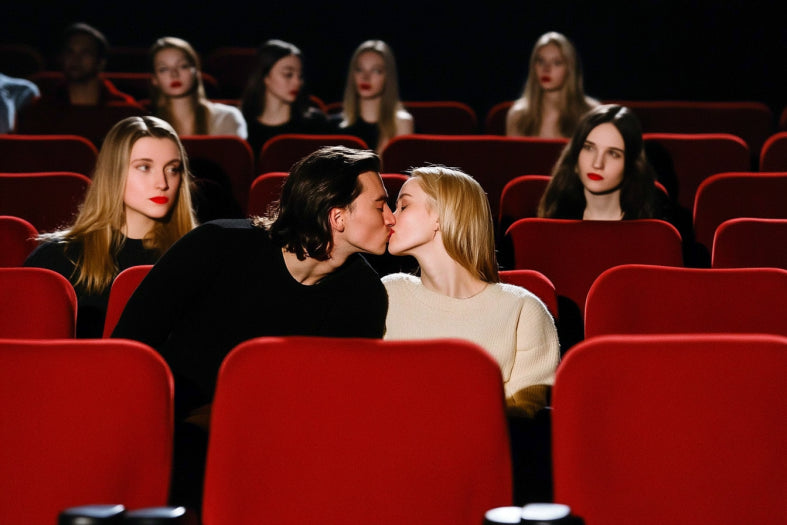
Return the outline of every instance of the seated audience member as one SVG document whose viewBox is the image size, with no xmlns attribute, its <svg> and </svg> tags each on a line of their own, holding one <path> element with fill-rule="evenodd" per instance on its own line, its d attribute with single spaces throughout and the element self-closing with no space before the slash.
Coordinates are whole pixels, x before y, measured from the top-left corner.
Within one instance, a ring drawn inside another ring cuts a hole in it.
<svg viewBox="0 0 787 525">
<path fill-rule="evenodd" d="M 63 230 L 41 234 L 39 238 L 43 243 L 30 254 L 24 265 L 52 269 L 69 279 L 76 291 L 78 299 L 77 337 L 96 338 L 102 336 L 110 288 L 116 275 L 130 266 L 152 264 L 179 238 L 196 226 L 191 206 L 187 157 L 178 137 L 169 124 L 155 117 L 130 117 L 117 123 L 108 134 L 99 153 L 91 184 L 74 222 Z"/>
<path fill-rule="evenodd" d="M 579 58 L 574 46 L 564 35 L 556 32 L 549 32 L 542 35 L 537 41 L 531 53 L 527 80 L 521 97 L 513 103 L 506 116 L 506 136 L 532 136 L 550 138 L 571 137 L 581 117 L 588 111 L 599 104 L 596 100 L 584 94 L 582 72 Z"/>
<path fill-rule="evenodd" d="M 10 77 L 0 73 L 0 134 L 13 133 L 16 128 L 16 120 L 19 110 L 40 96 L 40 92 L 38 86 L 32 82 L 26 79 Z"/>
<path fill-rule="evenodd" d="M 178 241 L 157 263 L 129 300 L 112 336 L 139 340 L 160 351 L 175 375 L 176 422 L 175 463 L 171 502 L 198 508 L 205 450 L 208 413 L 221 360 L 238 344 L 253 337 L 299 335 L 382 338 L 388 299 L 378 275 L 359 253 L 383 254 L 394 220 L 381 177 L 379 157 L 373 153 L 338 146 L 322 148 L 297 162 L 286 180 L 278 204 L 263 217 L 207 222 Z"/>
<path fill-rule="evenodd" d="M 389 242 L 388 251 L 394 255 L 413 255 L 421 269 L 418 276 L 401 273 L 388 275 L 382 278 L 389 296 L 389 309 L 386 321 L 386 339 L 421 339 L 439 337 L 459 337 L 475 342 L 487 350 L 500 366 L 508 405 L 512 411 L 532 416 L 546 404 L 548 388 L 552 384 L 559 359 L 559 346 L 554 322 L 543 302 L 524 288 L 499 282 L 494 242 L 494 230 L 487 195 L 476 180 L 461 171 L 437 166 L 416 168 L 400 190 L 394 215 L 396 220 Z"/>
<path fill-rule="evenodd" d="M 365 141 L 368 147 L 380 153 L 391 138 L 399 135 L 413 133 L 415 124 L 412 116 L 404 107 L 399 97 L 398 79 L 395 58 L 392 50 L 388 44 L 380 40 L 369 40 L 358 46 L 351 57 L 345 88 L 342 113 L 331 119 L 337 126 L 337 132 L 357 136 Z"/>
<path fill-rule="evenodd" d="M 248 139 L 256 159 L 267 140 L 277 135 L 288 133 L 318 134 L 327 132 L 327 121 L 325 115 L 318 109 L 309 105 L 309 97 L 303 89 L 303 58 L 300 49 L 288 42 L 273 39 L 265 42 L 259 48 L 255 67 L 250 75 L 242 97 L 241 108 L 248 127 Z"/>
<path fill-rule="evenodd" d="M 539 205 L 538 216 L 549 218 L 597 220 L 624 220 L 648 218 L 660 218 L 659 191 L 655 184 L 655 173 L 645 157 L 641 128 L 637 117 L 626 107 L 615 105 L 603 105 L 595 108 L 580 121 L 574 135 L 564 149 L 553 171 L 552 176 Z"/>
<path fill-rule="evenodd" d="M 100 106 L 113 102 L 137 103 L 132 96 L 121 92 L 107 79 L 100 77 L 106 65 L 109 46 L 106 38 L 99 30 L 87 24 L 78 23 L 68 26 L 64 33 L 60 54 L 64 79 L 51 93 L 43 93 L 39 103 L 57 106 Z"/>
<path fill-rule="evenodd" d="M 500 367 L 509 417 L 516 504 L 547 500 L 551 499 L 550 440 L 548 411 L 544 410 L 559 360 L 559 343 L 555 323 L 543 302 L 528 290 L 500 282 L 495 254 L 493 221 L 486 193 L 473 178 L 458 170 L 434 166 L 415 169 L 400 191 L 395 212 L 396 223 L 389 241 L 389 252 L 394 255 L 410 255 L 417 259 L 421 275 L 391 274 L 382 278 L 389 296 L 389 308 L 386 320 L 386 339 L 424 339 L 446 337 L 463 338 L 478 344 L 496 360 Z"/>
<path fill-rule="evenodd" d="M 201 75 L 199 56 L 190 44 L 184 40 L 174 37 L 162 37 L 153 44 L 149 52 L 152 70 L 151 87 L 151 110 L 152 114 L 170 122 L 180 136 L 191 135 L 235 135 L 247 139 L 247 129 L 245 120 L 237 107 L 209 101 L 206 96 Z"/>
</svg>

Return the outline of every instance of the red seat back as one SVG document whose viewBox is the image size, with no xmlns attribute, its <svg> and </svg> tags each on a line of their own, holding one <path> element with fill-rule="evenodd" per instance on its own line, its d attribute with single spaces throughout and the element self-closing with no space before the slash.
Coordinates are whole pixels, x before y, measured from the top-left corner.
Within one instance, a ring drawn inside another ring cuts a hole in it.
<svg viewBox="0 0 787 525">
<path fill-rule="evenodd" d="M 140 265 L 127 268 L 119 273 L 114 279 L 111 287 L 105 319 L 103 333 L 104 338 L 110 337 L 123 311 L 128 300 L 141 282 L 146 276 L 152 267 L 152 265 Z"/>
<path fill-rule="evenodd" d="M 760 152 L 759 163 L 759 170 L 765 172 L 770 172 L 787 171 L 787 131 L 781 131 L 770 136 L 765 142 Z M 784 113 L 787 114 L 787 109 Z"/>
<path fill-rule="evenodd" d="M 782 303 L 787 294 L 787 270 L 772 268 L 740 268 L 730 269 L 684 268 L 634 264 L 615 267 L 603 272 L 593 284 L 587 296 L 585 322 L 586 337 L 611 334 L 683 333 L 705 332 L 772 333 L 787 336 L 787 316 Z"/>
<path fill-rule="evenodd" d="M 235 525 L 301 523 L 343 524 L 357 522 L 360 516 L 375 516 L 374 521 L 381 524 L 421 523 L 478 525 L 486 509 L 511 504 L 511 469 L 500 368 L 484 350 L 471 343 L 457 340 L 393 341 L 362 339 L 291 337 L 287 338 L 257 338 L 241 344 L 229 354 L 220 370 L 212 413 L 203 509 L 204 525 L 231 523 Z"/>
<path fill-rule="evenodd" d="M 36 228 L 29 222 L 22 218 L 8 215 L 0 215 L 0 267 L 15 267 L 22 266 L 25 260 L 37 245 L 36 239 L 38 232 Z"/>
<path fill-rule="evenodd" d="M 99 503 L 119 503 L 130 509 L 166 505 L 171 466 L 173 422 L 173 383 L 171 374 L 163 359 L 149 347 L 139 342 L 124 340 L 2 340 L 0 345 L 0 441 L 3 445 L 0 454 L 0 523 L 57 524 L 58 512 L 67 507 Z"/>
<path fill-rule="evenodd" d="M 344 146 L 352 148 L 365 150 L 369 148 L 363 140 L 355 136 L 339 134 L 316 135 L 310 134 L 281 134 L 266 141 L 260 152 L 257 152 L 257 166 L 256 173 L 265 173 L 277 171 L 284 171 L 289 172 L 292 166 L 299 160 L 324 146 Z"/>
<path fill-rule="evenodd" d="M 761 334 L 685 334 L 677 335 L 617 336 L 595 337 L 578 344 L 558 367 L 552 398 L 553 453 L 555 501 L 566 504 L 589 525 L 661 525 L 669 523 L 783 523 L 787 521 L 784 489 L 787 484 L 787 455 L 783 454 L 787 435 L 787 382 L 783 381 L 787 363 L 787 338 Z"/>
<path fill-rule="evenodd" d="M 749 267 L 775 267 L 787 269 L 787 218 L 781 219 L 738 218 L 725 221 L 716 229 L 712 251 L 712 268 Z"/>
<path fill-rule="evenodd" d="M 98 153 L 96 146 L 86 138 L 76 135 L 28 135 L 8 134 L 0 136 L 0 173 L 67 171 L 78 173 L 91 177 L 94 169 Z"/>
<path fill-rule="evenodd" d="M 69 281 L 58 273 L 48 269 L 33 267 L 0 268 L 0 287 L 3 299 L 0 303 L 0 338 L 36 338 L 43 339 L 74 338 L 76 334 L 77 299 L 75 291 Z"/>
<path fill-rule="evenodd" d="M 720 173 L 707 178 L 698 188 L 693 210 L 693 220 L 696 240 L 711 253 L 714 235 L 718 226 L 728 219 L 741 217 L 764 218 L 787 218 L 787 172 L 775 173 L 749 172 L 736 172 L 732 173 Z"/>
<path fill-rule="evenodd" d="M 563 139 L 547 139 L 528 137 L 504 137 L 484 135 L 465 135 L 461 136 L 441 135 L 413 135 L 395 136 L 382 151 L 383 172 L 405 172 L 411 168 L 435 163 L 458 168 L 474 177 L 487 192 L 493 216 L 497 220 L 501 192 L 506 183 L 523 173 L 540 174 L 549 175 L 567 141 Z"/>
<path fill-rule="evenodd" d="M 91 181 L 86 175 L 69 172 L 43 172 L 39 173 L 0 173 L 0 214 L 20 217 L 28 221 L 40 232 L 48 232 L 70 225 L 76 215 Z"/>
</svg>

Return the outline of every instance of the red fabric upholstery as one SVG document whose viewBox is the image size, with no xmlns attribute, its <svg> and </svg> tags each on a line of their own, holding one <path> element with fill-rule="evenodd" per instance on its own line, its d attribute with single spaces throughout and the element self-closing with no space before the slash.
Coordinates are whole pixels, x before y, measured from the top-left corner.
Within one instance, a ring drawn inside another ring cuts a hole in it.
<svg viewBox="0 0 787 525">
<path fill-rule="evenodd" d="M 659 181 L 663 184 L 673 198 L 687 211 L 693 208 L 696 191 L 701 182 L 713 174 L 730 171 L 749 171 L 752 167 L 752 160 L 749 147 L 743 139 L 733 135 L 721 133 L 688 134 L 666 133 L 645 133 L 643 137 L 648 159 L 658 172 Z"/>
<path fill-rule="evenodd" d="M 515 101 L 511 100 L 512 101 L 503 101 L 492 106 L 487 113 L 485 119 L 484 128 L 486 133 L 496 135 L 506 135 L 506 118 L 508 111 Z"/>
<path fill-rule="evenodd" d="M 209 73 L 216 79 L 220 95 L 224 98 L 241 98 L 247 82 L 257 60 L 257 51 L 256 47 L 236 46 L 223 46 L 213 50 L 205 56 L 203 71 Z"/>
<path fill-rule="evenodd" d="M 787 218 L 781 219 L 736 218 L 725 221 L 716 230 L 712 252 L 712 268 L 749 267 L 775 267 L 787 269 Z"/>
<path fill-rule="evenodd" d="M 710 177 L 703 182 L 698 189 L 693 210 L 693 217 L 696 241 L 711 251 L 715 232 L 718 226 L 728 219 L 742 217 L 765 218 L 787 218 L 787 173 L 736 172 L 734 173 L 720 173 Z"/>
<path fill-rule="evenodd" d="M 3 299 L 0 303 L 0 338 L 75 338 L 76 330 L 77 299 L 73 287 L 65 277 L 51 270 L 40 268 L 14 267 L 0 269 L 0 287 Z"/>
<path fill-rule="evenodd" d="M 369 149 L 363 140 L 355 136 L 339 134 L 316 135 L 308 134 L 282 134 L 274 137 L 265 142 L 260 152 L 256 152 L 257 158 L 257 166 L 256 173 L 265 173 L 277 171 L 284 171 L 289 172 L 292 166 L 299 160 L 323 146 L 339 145 L 359 149 Z"/>
<path fill-rule="evenodd" d="M 485 509 L 511 504 L 511 467 L 501 377 L 498 365 L 480 347 L 460 340 L 396 341 L 361 339 L 291 337 L 287 338 L 258 338 L 241 344 L 226 358 L 220 371 L 213 405 L 202 518 L 205 525 L 228 523 L 235 525 L 300 523 L 343 524 L 372 520 L 382 525 L 408 523 L 474 525 L 481 523 Z"/>
<path fill-rule="evenodd" d="M 416 133 L 460 135 L 478 133 L 478 121 L 475 111 L 467 104 L 457 101 L 407 101 L 403 103 L 405 107 L 413 116 Z"/>
<path fill-rule="evenodd" d="M 56 523 L 59 511 L 68 507 L 99 503 L 121 503 L 129 509 L 165 505 L 167 497 L 172 455 L 173 388 L 172 377 L 164 361 L 155 351 L 139 342 L 124 340 L 5 340 L 0 340 L 0 439 L 3 445 L 0 449 L 0 522 L 48 525 Z"/>
<path fill-rule="evenodd" d="M 22 266 L 27 257 L 37 245 L 36 237 L 38 233 L 37 229 L 29 222 L 19 217 L 4 215 L 0 215 L 0 267 L 15 267 Z"/>
<path fill-rule="evenodd" d="M 644 133 L 728 133 L 739 137 L 745 141 L 751 152 L 759 152 L 765 140 L 774 130 L 774 115 L 772 110 L 763 102 L 743 101 L 685 101 L 620 100 L 610 102 L 628 107 L 638 116 Z"/>
<path fill-rule="evenodd" d="M 783 306 L 783 300 L 787 295 L 787 270 L 772 268 L 743 268 L 731 269 L 681 268 L 635 264 L 611 268 L 600 275 L 591 288 L 587 298 L 585 323 L 586 337 L 610 334 L 685 333 L 700 332 L 734 332 L 787 334 L 787 313 Z"/>
<path fill-rule="evenodd" d="M 787 171 L 787 131 L 783 131 L 774 134 L 769 137 L 764 144 L 760 152 L 759 163 L 759 170 L 765 172 Z M 787 108 L 784 113 L 787 114 Z"/>
<path fill-rule="evenodd" d="M 538 206 L 542 196 L 551 179 L 550 175 L 521 175 L 509 181 L 502 189 L 500 199 L 498 219 L 498 227 L 502 234 L 515 220 L 527 217 L 537 217 Z"/>
<path fill-rule="evenodd" d="M 119 121 L 127 117 L 147 115 L 147 111 L 137 103 L 117 102 L 111 102 L 101 106 L 84 106 L 74 105 L 61 107 L 43 103 L 34 102 L 20 111 L 17 124 L 17 131 L 21 134 L 69 134 L 78 135 L 86 138 L 96 145 L 100 145 L 108 131 Z"/>
<path fill-rule="evenodd" d="M 487 192 L 493 217 L 497 218 L 501 192 L 507 182 L 523 173 L 538 174 L 549 174 L 567 141 L 563 139 L 547 139 L 528 137 L 505 137 L 485 135 L 403 135 L 391 139 L 382 152 L 383 172 L 405 172 L 411 168 L 431 164 L 440 164 L 461 169 L 476 179 Z"/>
<path fill-rule="evenodd" d="M 545 304 L 552 316 L 556 319 L 558 318 L 558 307 L 557 294 L 553 283 L 543 274 L 535 270 L 517 269 L 519 270 L 501 270 L 499 274 L 501 282 L 512 284 L 522 287 L 528 290 L 538 297 Z"/>
<path fill-rule="evenodd" d="M 41 172 L 37 173 L 0 173 L 0 214 L 20 217 L 28 221 L 40 232 L 49 232 L 69 225 L 73 220 L 91 182 L 85 175 L 71 172 Z"/>
<path fill-rule="evenodd" d="M 104 326 L 103 337 L 110 337 L 123 311 L 128 300 L 141 282 L 152 268 L 152 265 L 141 265 L 130 267 L 119 273 L 115 278 L 111 286 Z"/>
<path fill-rule="evenodd" d="M 0 136 L 0 173 L 63 171 L 68 171 L 82 174 L 91 177 L 94 169 L 98 153 L 96 146 L 86 138 L 76 135 L 29 135 L 8 134 Z"/>
<path fill-rule="evenodd" d="M 280 198 L 282 187 L 288 175 L 288 172 L 279 171 L 261 174 L 255 178 L 250 187 L 247 211 L 250 216 L 264 215 L 269 205 Z"/>
<path fill-rule="evenodd" d="M 583 313 L 585 306 L 585 298 L 592 283 L 601 272 L 613 266 L 630 263 L 660 264 L 674 266 L 682 266 L 681 238 L 677 230 L 667 222 L 651 219 L 624 221 L 591 221 L 533 218 L 524 218 L 513 223 L 506 233 L 510 238 L 514 254 L 514 267 L 540 271 L 554 283 L 558 295 L 569 299 Z"/>
<path fill-rule="evenodd" d="M 211 178 L 207 173 L 200 173 L 199 167 L 206 168 L 206 172 L 214 173 L 218 170 L 228 179 L 215 181 L 223 185 L 228 183 L 231 188 L 232 194 L 243 212 L 245 212 L 248 199 L 248 191 L 254 177 L 255 163 L 251 148 L 246 140 L 234 135 L 192 135 L 180 137 L 189 158 L 189 162 L 193 165 L 195 177 L 205 176 Z"/>
<path fill-rule="evenodd" d="M 589 525 L 663 525 L 669 523 L 762 524 L 787 522 L 784 488 L 787 484 L 787 455 L 783 454 L 787 436 L 787 382 L 783 381 L 787 362 L 787 338 L 761 334 L 684 334 L 680 335 L 595 337 L 578 344 L 559 366 L 552 396 L 553 450 L 555 501 L 569 505 Z"/>
</svg>

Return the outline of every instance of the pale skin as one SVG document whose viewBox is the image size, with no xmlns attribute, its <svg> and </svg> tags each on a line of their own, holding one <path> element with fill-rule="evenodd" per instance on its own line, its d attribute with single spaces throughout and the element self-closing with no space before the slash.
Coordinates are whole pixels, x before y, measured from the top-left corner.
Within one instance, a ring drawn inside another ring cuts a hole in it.
<svg viewBox="0 0 787 525">
<path fill-rule="evenodd" d="M 597 126 L 589 133 L 581 150 L 577 162 L 577 170 L 584 187 L 586 205 L 583 215 L 584 220 L 622 220 L 623 213 L 620 203 L 621 189 L 612 190 L 620 185 L 623 180 L 625 167 L 625 144 L 622 136 L 614 124 L 606 122 Z"/>
<path fill-rule="evenodd" d="M 437 208 L 437 203 L 425 193 L 416 177 L 410 179 L 402 186 L 397 201 L 397 206 L 394 215 L 397 220 L 389 241 L 389 252 L 394 255 L 412 255 L 417 261 L 421 269 L 420 275 L 423 286 L 434 292 L 454 298 L 460 299 L 473 297 L 484 290 L 488 284 L 474 276 L 449 255 L 444 246 Z"/>
<path fill-rule="evenodd" d="M 192 135 L 195 131 L 195 115 L 191 105 L 190 94 L 198 74 L 195 67 L 189 63 L 188 58 L 183 51 L 173 48 L 165 48 L 158 52 L 154 59 L 154 73 L 151 80 L 169 99 L 171 113 L 174 120 L 173 126 L 179 135 Z"/>
<path fill-rule="evenodd" d="M 332 208 L 329 212 L 329 219 L 333 235 L 333 243 L 329 258 L 323 261 L 308 257 L 300 261 L 295 254 L 284 249 L 282 251 L 286 267 L 295 280 L 305 285 L 313 285 L 343 265 L 349 256 L 357 252 L 377 254 L 384 254 L 391 229 L 396 222 L 393 213 L 387 205 L 388 196 L 379 173 L 368 171 L 357 176 L 363 188 L 361 193 L 349 206 L 342 208 Z"/>
<path fill-rule="evenodd" d="M 545 138 L 563 138 L 559 128 L 559 122 L 563 101 L 563 90 L 568 73 L 567 64 L 557 44 L 550 43 L 540 48 L 536 53 L 535 65 L 533 73 L 537 78 L 542 90 L 541 115 L 541 125 L 538 136 Z M 515 105 L 507 116 L 506 128 L 508 135 L 515 136 L 521 134 L 514 128 L 514 124 L 526 109 L 523 105 Z"/>
<path fill-rule="evenodd" d="M 132 239 L 142 239 L 151 231 L 155 224 L 166 216 L 175 204 L 182 179 L 182 167 L 179 149 L 173 140 L 165 138 L 142 137 L 133 144 L 129 159 L 129 165 L 124 190 L 125 222 L 122 231 L 125 236 Z"/>
<path fill-rule="evenodd" d="M 276 126 L 284 124 L 291 119 L 291 106 L 295 101 L 303 84 L 302 69 L 302 61 L 297 55 L 289 55 L 278 60 L 270 70 L 264 81 L 266 87 L 265 94 L 265 106 L 263 112 L 258 118 L 260 123 L 270 126 Z"/>
<path fill-rule="evenodd" d="M 354 73 L 354 80 L 359 99 L 359 110 L 361 118 L 366 122 L 375 123 L 380 120 L 380 106 L 385 83 L 385 66 L 383 57 L 375 51 L 366 51 L 358 56 Z M 398 110 L 395 118 L 396 126 L 396 135 L 409 134 L 414 132 L 414 120 L 407 111 Z M 391 137 L 380 137 L 376 151 L 380 154 Z"/>
</svg>

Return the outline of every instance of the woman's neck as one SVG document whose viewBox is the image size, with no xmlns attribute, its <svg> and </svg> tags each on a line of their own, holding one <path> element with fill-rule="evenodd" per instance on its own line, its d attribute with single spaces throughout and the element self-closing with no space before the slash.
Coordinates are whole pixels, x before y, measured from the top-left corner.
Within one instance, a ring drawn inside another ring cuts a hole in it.
<svg viewBox="0 0 787 525">
<path fill-rule="evenodd" d="M 381 97 L 374 97 L 376 98 L 359 99 L 359 109 L 360 117 L 365 121 L 369 123 L 377 123 L 380 118 Z"/>
<path fill-rule="evenodd" d="M 263 124 L 269 126 L 278 126 L 289 122 L 291 118 L 292 105 L 285 102 L 278 98 L 266 94 L 266 100 L 265 107 L 262 114 L 258 117 L 258 121 Z"/>
<path fill-rule="evenodd" d="M 192 135 L 196 133 L 196 116 L 192 105 L 192 101 L 191 97 L 175 97 L 169 99 L 170 112 L 174 121 L 173 126 L 179 135 Z"/>
<path fill-rule="evenodd" d="M 621 220 L 623 217 L 623 212 L 620 203 L 620 191 L 619 189 L 611 193 L 603 195 L 595 195 L 585 190 L 586 205 L 583 214 L 583 220 Z"/>
<path fill-rule="evenodd" d="M 472 297 L 483 291 L 488 284 L 474 276 L 465 268 L 447 254 L 444 249 L 436 250 L 429 254 L 416 254 L 416 258 L 419 264 L 421 281 L 425 288 L 437 293 L 454 298 L 463 299 Z"/>
</svg>

